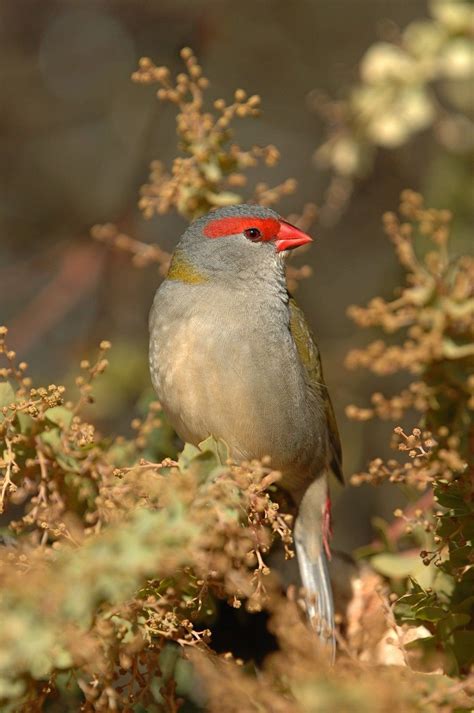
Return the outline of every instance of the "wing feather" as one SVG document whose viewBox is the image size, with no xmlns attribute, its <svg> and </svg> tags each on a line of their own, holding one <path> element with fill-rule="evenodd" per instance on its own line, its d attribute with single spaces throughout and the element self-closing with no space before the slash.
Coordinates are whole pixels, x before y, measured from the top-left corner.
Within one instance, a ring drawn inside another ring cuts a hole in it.
<svg viewBox="0 0 474 713">
<path fill-rule="evenodd" d="M 291 296 L 289 300 L 290 320 L 290 331 L 296 346 L 298 354 L 307 374 L 309 383 L 322 386 L 329 438 L 331 461 L 331 468 L 338 479 L 344 483 L 342 464 L 342 451 L 337 423 L 332 403 L 324 379 L 320 352 L 302 311 Z"/>
</svg>

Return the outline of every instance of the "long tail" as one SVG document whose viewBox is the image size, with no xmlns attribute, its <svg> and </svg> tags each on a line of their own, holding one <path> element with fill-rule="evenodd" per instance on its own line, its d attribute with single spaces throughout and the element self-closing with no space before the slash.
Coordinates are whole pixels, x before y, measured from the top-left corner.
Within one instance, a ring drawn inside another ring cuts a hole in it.
<svg viewBox="0 0 474 713">
<path fill-rule="evenodd" d="M 327 489 L 325 478 L 320 478 L 312 484 L 303 497 L 295 527 L 295 545 L 301 579 L 306 592 L 306 607 L 308 616 L 318 635 L 327 648 L 332 663 L 335 658 L 334 610 L 331 585 L 328 570 L 326 552 L 327 542 L 325 529 L 327 525 Z"/>
</svg>

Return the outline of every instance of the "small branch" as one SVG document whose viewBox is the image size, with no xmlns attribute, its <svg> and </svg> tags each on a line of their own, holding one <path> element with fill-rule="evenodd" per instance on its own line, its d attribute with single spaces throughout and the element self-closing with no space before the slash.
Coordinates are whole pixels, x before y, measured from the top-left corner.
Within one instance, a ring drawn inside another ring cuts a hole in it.
<svg viewBox="0 0 474 713">
<path fill-rule="evenodd" d="M 151 264 L 158 264 L 160 268 L 160 273 L 165 275 L 168 269 L 171 258 L 171 254 L 162 249 L 156 244 L 148 244 L 133 238 L 119 231 L 118 227 L 110 223 L 105 224 L 95 225 L 91 231 L 91 236 L 95 239 L 101 242 L 131 254 L 133 264 L 138 267 L 145 267 Z"/>
</svg>

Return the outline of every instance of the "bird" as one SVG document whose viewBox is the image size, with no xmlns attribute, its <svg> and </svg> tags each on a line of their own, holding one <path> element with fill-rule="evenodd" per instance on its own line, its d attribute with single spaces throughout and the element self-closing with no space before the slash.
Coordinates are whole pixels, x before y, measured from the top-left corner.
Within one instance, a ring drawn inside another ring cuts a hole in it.
<svg viewBox="0 0 474 713">
<path fill-rule="evenodd" d="M 210 436 L 225 442 L 234 461 L 239 462 L 270 457 L 272 466 L 281 473 L 280 487 L 288 494 L 296 509 L 293 534 L 301 582 L 305 591 L 307 616 L 335 659 L 334 608 L 328 569 L 330 527 L 330 501 L 328 491 L 328 477 L 331 470 L 342 481 L 342 450 L 335 415 L 323 374 L 319 348 L 302 311 L 288 290 L 285 273 L 286 258 L 293 249 L 311 242 L 312 238 L 268 207 L 242 204 L 219 208 L 191 222 L 174 250 L 167 276 L 157 290 L 150 313 L 150 337 L 149 360 L 151 380 L 165 415 L 182 441 L 197 445 Z"/>
</svg>

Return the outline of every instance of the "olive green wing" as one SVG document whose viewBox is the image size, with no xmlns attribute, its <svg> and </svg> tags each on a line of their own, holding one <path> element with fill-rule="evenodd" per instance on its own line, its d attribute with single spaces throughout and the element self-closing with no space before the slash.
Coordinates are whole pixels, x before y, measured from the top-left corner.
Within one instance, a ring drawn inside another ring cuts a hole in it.
<svg viewBox="0 0 474 713">
<path fill-rule="evenodd" d="M 343 483 L 342 458 L 342 452 L 338 428 L 333 407 L 324 379 L 320 354 L 315 340 L 309 328 L 303 313 L 291 296 L 289 300 L 290 322 L 290 331 L 296 346 L 299 357 L 306 371 L 309 383 L 321 387 L 324 401 L 328 429 L 331 454 L 331 468 L 338 479 Z"/>
</svg>

